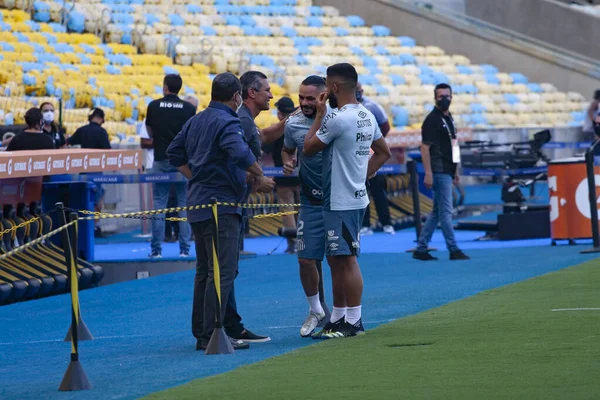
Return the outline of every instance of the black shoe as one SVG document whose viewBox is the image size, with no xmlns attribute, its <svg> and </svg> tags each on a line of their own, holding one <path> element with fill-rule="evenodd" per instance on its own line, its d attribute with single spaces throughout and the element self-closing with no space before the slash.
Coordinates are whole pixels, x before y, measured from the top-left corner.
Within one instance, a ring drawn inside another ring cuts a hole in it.
<svg viewBox="0 0 600 400">
<path fill-rule="evenodd" d="M 317 332 L 312 335 L 312 338 L 316 340 L 319 339 L 327 339 L 326 335 L 333 331 L 339 330 L 345 323 L 345 316 L 335 322 L 327 322 L 327 323 L 321 330 Z"/>
<path fill-rule="evenodd" d="M 234 350 L 246 350 L 250 348 L 249 344 L 237 339 L 229 338 L 230 341 Z M 200 341 L 202 340 L 197 340 L 196 346 L 196 350 L 199 351 L 205 351 L 208 345 L 208 342 Z"/>
<path fill-rule="evenodd" d="M 430 254 L 429 252 L 415 251 L 413 254 L 412 258 L 415 259 L 422 261 L 430 261 L 437 260 L 439 259 L 435 257 Z"/>
<path fill-rule="evenodd" d="M 246 343 L 258 343 L 267 342 L 271 340 L 271 338 L 267 336 L 263 336 L 257 335 L 250 331 L 246 329 L 244 329 L 240 334 L 232 335 L 231 334 L 232 339 L 234 339 L 245 342 Z"/>
<path fill-rule="evenodd" d="M 351 324 L 347 322 L 340 324 L 335 328 L 326 333 L 323 334 L 323 339 L 331 339 L 357 336 L 365 334 L 365 331 L 362 323 L 362 319 L 359 319 L 355 324 Z"/>
<path fill-rule="evenodd" d="M 449 259 L 452 260 L 470 260 L 470 257 L 468 256 L 460 250 L 456 250 L 456 251 L 450 253 L 450 255 Z"/>
</svg>

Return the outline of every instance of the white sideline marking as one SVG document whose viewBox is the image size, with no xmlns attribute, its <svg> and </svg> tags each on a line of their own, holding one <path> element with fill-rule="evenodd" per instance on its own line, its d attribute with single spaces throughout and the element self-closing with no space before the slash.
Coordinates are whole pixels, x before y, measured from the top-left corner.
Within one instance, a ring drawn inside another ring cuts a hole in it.
<svg viewBox="0 0 600 400">
<path fill-rule="evenodd" d="M 566 308 L 562 309 L 552 309 L 553 312 L 562 311 L 600 311 L 600 308 Z"/>
<path fill-rule="evenodd" d="M 53 340 L 45 340 L 33 341 L 11 342 L 0 342 L 0 346 L 18 345 L 37 344 L 48 343 L 63 342 L 63 339 L 55 339 Z M 149 335 L 117 335 L 113 336 L 100 336 L 94 337 L 94 340 L 99 339 L 108 339 L 131 338 L 136 337 L 151 336 Z M 66 342 L 69 343 L 71 342 Z"/>
</svg>

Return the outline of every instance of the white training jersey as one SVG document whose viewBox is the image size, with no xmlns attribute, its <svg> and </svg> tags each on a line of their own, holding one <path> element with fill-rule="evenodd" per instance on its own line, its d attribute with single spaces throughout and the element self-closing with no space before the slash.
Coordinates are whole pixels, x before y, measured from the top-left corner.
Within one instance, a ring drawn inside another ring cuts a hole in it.
<svg viewBox="0 0 600 400">
<path fill-rule="evenodd" d="M 327 146 L 323 152 L 323 205 L 325 210 L 341 211 L 363 209 L 369 205 L 369 200 L 366 188 L 368 162 L 370 157 L 370 149 L 372 142 L 382 137 L 375 116 L 361 104 L 349 104 L 341 108 L 330 112 L 324 119 L 316 136 Z"/>
</svg>

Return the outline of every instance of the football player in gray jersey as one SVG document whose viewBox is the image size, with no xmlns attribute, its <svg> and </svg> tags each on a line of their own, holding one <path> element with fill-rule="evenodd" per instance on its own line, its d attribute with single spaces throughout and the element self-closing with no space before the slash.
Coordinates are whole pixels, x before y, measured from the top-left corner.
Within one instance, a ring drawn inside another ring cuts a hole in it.
<svg viewBox="0 0 600 400">
<path fill-rule="evenodd" d="M 316 116 L 316 103 L 319 95 L 326 91 L 326 83 L 323 77 L 314 75 L 306 78 L 302 83 L 299 89 L 299 99 L 301 112 L 290 117 L 286 123 L 284 133 L 284 145 L 282 153 L 284 164 L 284 174 L 289 175 L 293 173 L 298 159 L 300 186 L 300 205 L 297 229 L 297 250 L 301 282 L 310 307 L 309 314 L 302 326 L 300 332 L 302 337 L 309 337 L 321 321 L 325 318 L 326 314 L 320 301 L 319 284 L 320 278 L 316 263 L 322 261 L 325 255 L 325 229 L 322 208 L 322 154 L 318 153 L 310 157 L 303 155 L 304 139 Z"/>
<path fill-rule="evenodd" d="M 375 175 L 381 166 L 392 156 L 372 113 L 357 102 L 355 93 L 358 80 L 357 72 L 352 65 L 344 63 L 331 66 L 327 69 L 327 91 L 318 96 L 317 105 L 317 115 L 304 141 L 304 156 L 312 156 L 323 151 L 323 213 L 326 236 L 325 240 L 327 260 L 331 268 L 334 305 L 329 323 L 319 332 L 313 335 L 313 338 L 327 339 L 354 336 L 364 333 L 361 310 L 363 282 L 357 259 L 360 252 L 360 230 L 365 209 L 369 203 L 366 188 L 367 179 Z M 338 109 L 327 114 L 326 97 L 337 100 Z"/>
</svg>

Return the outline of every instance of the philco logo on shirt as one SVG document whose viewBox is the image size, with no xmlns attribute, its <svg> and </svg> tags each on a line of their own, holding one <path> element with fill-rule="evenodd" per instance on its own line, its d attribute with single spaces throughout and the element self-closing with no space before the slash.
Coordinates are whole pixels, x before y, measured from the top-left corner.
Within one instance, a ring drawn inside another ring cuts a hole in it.
<svg viewBox="0 0 600 400">
<path fill-rule="evenodd" d="M 176 103 L 164 102 L 160 102 L 160 108 L 172 108 L 183 109 L 184 104 L 182 103 Z"/>
</svg>

